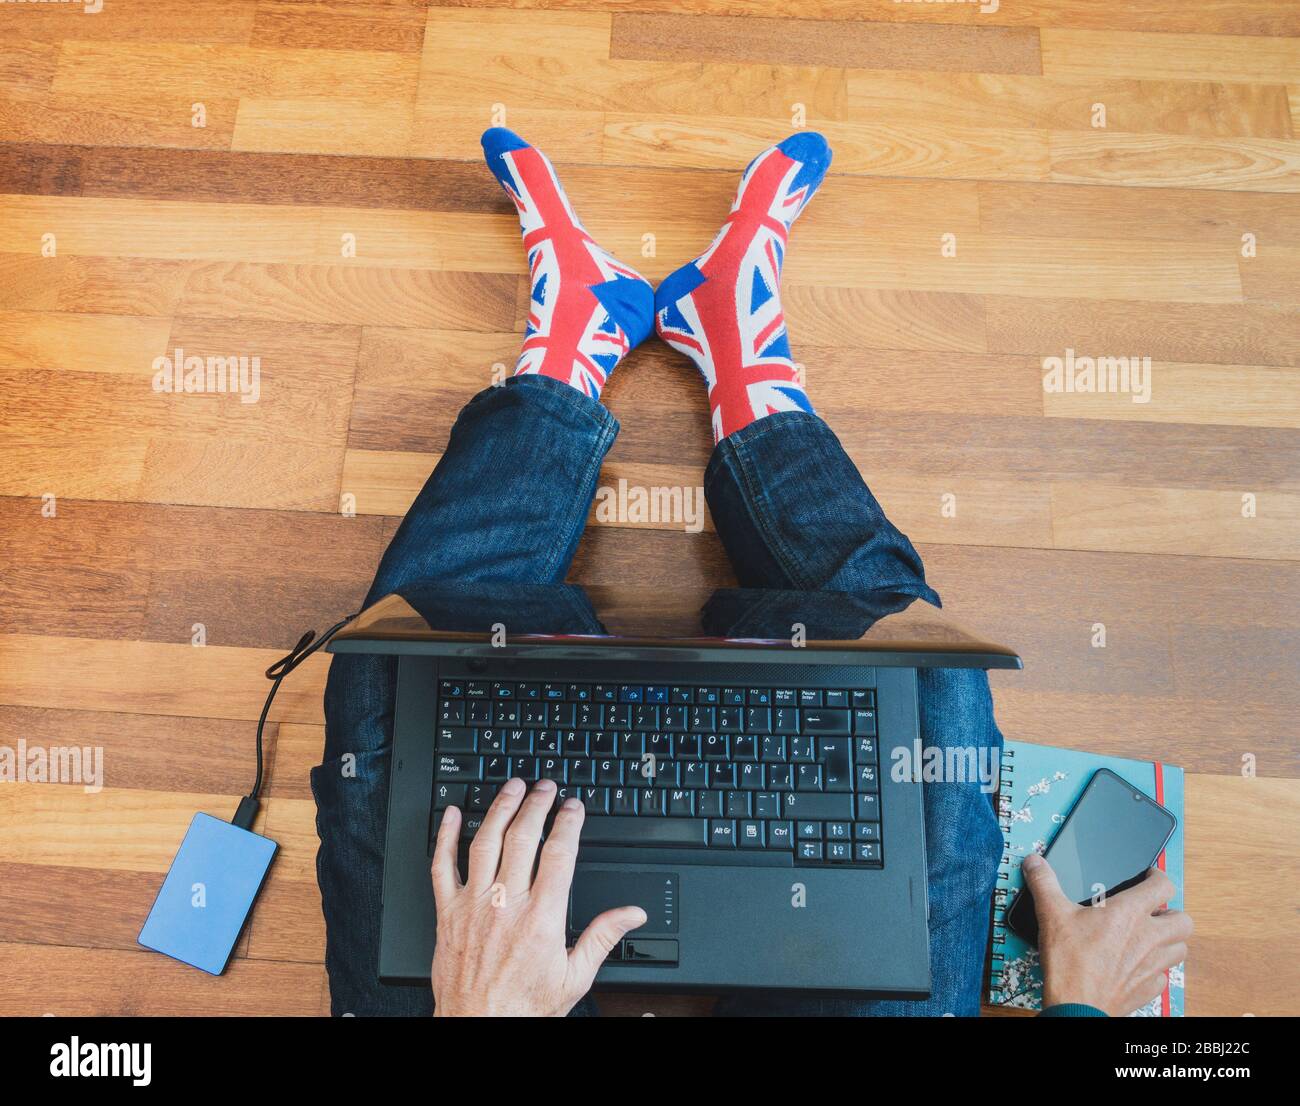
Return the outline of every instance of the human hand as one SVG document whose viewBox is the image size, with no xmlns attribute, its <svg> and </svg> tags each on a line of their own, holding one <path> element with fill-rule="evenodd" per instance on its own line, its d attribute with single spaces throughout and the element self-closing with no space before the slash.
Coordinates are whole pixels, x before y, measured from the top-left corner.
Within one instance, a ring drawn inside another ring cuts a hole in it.
<svg viewBox="0 0 1300 1106">
<path fill-rule="evenodd" d="M 1177 893 L 1174 884 L 1163 872 L 1151 868 L 1142 882 L 1105 899 L 1101 906 L 1081 906 L 1067 898 L 1047 860 L 1034 853 L 1023 860 L 1022 871 L 1033 899 L 1039 926 L 1039 945 L 1044 974 L 1044 1007 L 1065 1003 L 1083 1003 L 1115 1016 L 1126 1015 L 1155 999 L 1165 987 L 1167 970 L 1184 961 L 1193 925 L 1189 915 L 1160 908 Z"/>
<path fill-rule="evenodd" d="M 469 848 L 468 876 L 463 885 L 455 862 L 462 817 L 457 807 L 446 810 L 438 833 L 431 871 L 437 912 L 437 941 L 431 972 L 436 1016 L 563 1016 L 586 994 L 607 954 L 627 932 L 646 923 L 645 911 L 635 906 L 615 908 L 594 918 L 571 951 L 565 944 L 568 901 L 585 813 L 581 802 L 571 797 L 562 804 L 533 873 L 546 816 L 555 802 L 556 784 L 548 780 L 539 781 L 525 799 L 525 781 L 515 778 L 503 785 Z"/>
</svg>

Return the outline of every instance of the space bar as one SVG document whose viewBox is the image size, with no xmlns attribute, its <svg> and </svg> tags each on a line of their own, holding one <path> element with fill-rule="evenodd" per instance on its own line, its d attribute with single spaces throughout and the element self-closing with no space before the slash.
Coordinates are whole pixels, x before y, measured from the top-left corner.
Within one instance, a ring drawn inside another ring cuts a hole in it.
<svg viewBox="0 0 1300 1106">
<path fill-rule="evenodd" d="M 657 817 L 622 817 L 597 816 L 588 818 L 582 828 L 581 839 L 582 844 L 599 845 L 690 846 L 703 847 L 707 845 L 707 821 L 700 819 Z"/>
</svg>

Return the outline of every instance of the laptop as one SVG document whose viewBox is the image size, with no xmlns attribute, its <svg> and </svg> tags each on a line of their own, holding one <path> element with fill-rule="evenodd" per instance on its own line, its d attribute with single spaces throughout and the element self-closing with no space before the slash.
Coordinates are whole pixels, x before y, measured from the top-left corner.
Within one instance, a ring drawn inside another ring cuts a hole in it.
<svg viewBox="0 0 1300 1106">
<path fill-rule="evenodd" d="M 634 903 L 649 919 L 615 948 L 597 976 L 597 988 L 655 991 L 785 990 L 860 997 L 926 998 L 930 990 L 925 832 L 921 783 L 895 769 L 890 751 L 918 740 L 917 672 L 924 667 L 1020 668 L 1017 654 L 960 629 L 932 606 L 904 595 L 727 590 L 706 594 L 551 586 L 422 584 L 377 601 L 331 641 L 330 651 L 393 654 L 398 662 L 378 975 L 386 981 L 428 980 L 437 928 L 428 868 L 443 811 L 454 804 L 464 812 L 461 859 L 498 787 L 511 776 L 554 779 L 559 796 L 582 800 L 587 812 L 569 908 L 570 942 L 604 909 Z"/>
</svg>

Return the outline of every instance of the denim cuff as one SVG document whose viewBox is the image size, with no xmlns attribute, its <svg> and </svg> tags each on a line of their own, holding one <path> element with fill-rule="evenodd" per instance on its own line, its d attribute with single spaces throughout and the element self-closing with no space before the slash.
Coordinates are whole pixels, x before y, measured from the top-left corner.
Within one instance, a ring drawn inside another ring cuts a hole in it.
<svg viewBox="0 0 1300 1106">
<path fill-rule="evenodd" d="M 886 591 L 940 605 L 939 597 L 925 582 L 922 561 L 907 538 L 891 524 L 837 437 L 817 414 L 802 411 L 786 411 L 764 416 L 719 441 L 705 473 L 705 494 L 718 532 L 743 586 L 850 592 Z"/>
</svg>

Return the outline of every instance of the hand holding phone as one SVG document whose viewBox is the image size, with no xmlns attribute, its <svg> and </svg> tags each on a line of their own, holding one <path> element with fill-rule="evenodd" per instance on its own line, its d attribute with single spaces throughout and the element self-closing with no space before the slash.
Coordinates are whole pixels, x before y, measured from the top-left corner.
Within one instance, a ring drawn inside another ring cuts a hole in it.
<svg viewBox="0 0 1300 1106">
<path fill-rule="evenodd" d="M 1079 1003 L 1092 1006 L 1112 1016 L 1126 1015 L 1155 999 L 1165 987 L 1167 970 L 1186 960 L 1188 939 L 1193 929 L 1191 918 L 1183 912 L 1163 910 L 1161 906 L 1175 895 L 1177 889 L 1164 873 L 1151 868 L 1143 880 L 1108 898 L 1101 907 L 1080 906 L 1067 895 L 1047 859 L 1034 855 L 1025 859 L 1022 869 L 1035 909 L 1044 977 L 1043 1008 L 1064 1003 Z"/>
<path fill-rule="evenodd" d="M 1103 901 L 1143 878 L 1167 844 L 1177 824 L 1175 816 L 1149 796 L 1108 769 L 1099 769 L 1091 778 L 1045 852 L 1065 895 L 1076 904 L 1087 905 Z M 1038 944 L 1038 930 L 1031 890 L 1028 886 L 1010 902 L 1005 918 L 1008 928 L 1032 944 Z"/>
</svg>

